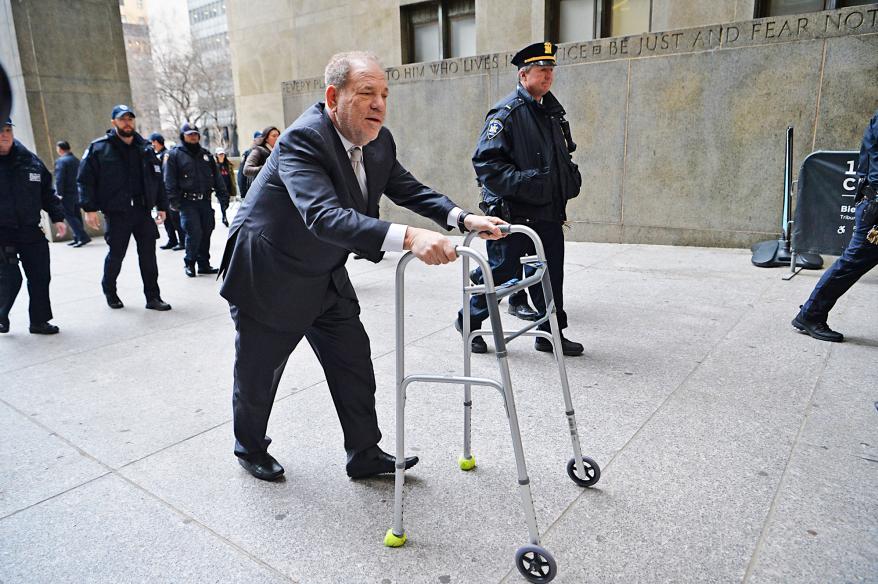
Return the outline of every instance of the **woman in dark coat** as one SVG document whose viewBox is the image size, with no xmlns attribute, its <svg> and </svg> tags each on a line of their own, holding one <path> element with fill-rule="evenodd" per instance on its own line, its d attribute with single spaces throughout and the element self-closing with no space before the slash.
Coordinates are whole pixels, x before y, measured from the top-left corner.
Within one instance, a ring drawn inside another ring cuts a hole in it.
<svg viewBox="0 0 878 584">
<path fill-rule="evenodd" d="M 262 131 L 262 135 L 254 140 L 252 149 L 245 162 L 243 168 L 244 175 L 248 178 L 251 183 L 259 173 L 269 156 L 280 133 L 277 127 L 269 126 Z"/>
<path fill-rule="evenodd" d="M 227 197 L 225 206 L 220 200 L 221 210 L 222 222 L 227 228 L 229 224 L 226 214 L 228 206 L 228 200 L 236 195 L 236 186 L 233 177 L 233 165 L 226 155 L 224 148 L 217 148 L 215 152 L 215 158 L 217 166 L 224 183 L 228 197 Z"/>
</svg>

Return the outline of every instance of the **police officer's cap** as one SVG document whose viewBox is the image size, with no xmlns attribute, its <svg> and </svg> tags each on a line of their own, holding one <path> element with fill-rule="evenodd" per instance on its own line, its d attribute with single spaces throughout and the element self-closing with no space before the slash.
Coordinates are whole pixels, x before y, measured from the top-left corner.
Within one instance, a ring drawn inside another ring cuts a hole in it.
<svg viewBox="0 0 878 584">
<path fill-rule="evenodd" d="M 15 127 L 13 126 L 15 126 L 12 121 L 11 118 L 7 118 L 4 124 L 2 125 L 7 126 Z"/>
<path fill-rule="evenodd" d="M 554 43 L 548 42 L 535 43 L 526 47 L 514 55 L 511 61 L 513 65 L 517 66 L 519 69 L 529 65 L 544 66 L 556 66 L 556 56 L 557 47 Z"/>
<path fill-rule="evenodd" d="M 180 132 L 183 135 L 200 134 L 200 132 L 196 126 L 197 125 L 187 122 L 182 125 Z"/>
<path fill-rule="evenodd" d="M 258 138 L 262 136 L 262 132 L 258 130 L 254 132 L 253 137 L 254 139 Z"/>
<path fill-rule="evenodd" d="M 134 112 L 129 106 L 123 104 L 119 104 L 114 107 L 112 111 L 111 117 L 112 121 L 124 115 L 129 114 L 133 117 L 137 117 Z"/>
<path fill-rule="evenodd" d="M 159 142 L 160 144 L 164 144 L 165 142 L 164 138 L 161 134 L 157 132 L 153 132 L 153 133 L 149 135 L 148 139 L 150 142 L 155 141 Z"/>
</svg>

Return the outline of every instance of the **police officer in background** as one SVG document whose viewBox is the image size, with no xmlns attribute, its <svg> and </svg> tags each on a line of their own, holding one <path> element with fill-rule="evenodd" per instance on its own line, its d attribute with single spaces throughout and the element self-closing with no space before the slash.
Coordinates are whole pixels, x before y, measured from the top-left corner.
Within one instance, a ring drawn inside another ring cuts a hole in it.
<svg viewBox="0 0 878 584">
<path fill-rule="evenodd" d="M 47 322 L 53 318 L 49 295 L 50 271 L 50 257 L 48 243 L 40 227 L 41 209 L 47 212 L 56 229 L 57 236 L 62 237 L 67 233 L 61 201 L 54 193 L 51 174 L 41 160 L 14 138 L 12 121 L 8 119 L 0 127 L 0 333 L 8 333 L 10 328 L 8 316 L 22 284 L 22 277 L 18 265 L 20 260 L 27 279 L 29 299 L 30 334 L 57 334 L 60 328 Z"/>
<path fill-rule="evenodd" d="M 823 275 L 793 321 L 792 326 L 801 332 L 821 341 L 840 342 L 844 340 L 843 334 L 833 330 L 827 324 L 828 315 L 840 297 L 865 274 L 878 264 L 878 111 L 876 111 L 865 131 L 861 147 L 857 171 L 859 180 L 856 198 L 855 225 L 851 239 L 843 253 Z"/>
<path fill-rule="evenodd" d="M 102 288 L 110 308 L 120 309 L 124 306 L 117 293 L 117 280 L 132 234 L 135 239 L 147 309 L 162 311 L 170 310 L 171 306 L 160 298 L 156 257 L 156 242 L 160 233 L 150 213 L 154 207 L 158 209 L 158 223 L 164 221 L 168 203 L 162 185 L 162 169 L 150 144 L 135 131 L 135 114 L 127 105 L 114 106 L 111 115 L 112 129 L 91 143 L 80 164 L 78 176 L 81 206 L 86 212 L 86 223 L 94 229 L 100 229 L 99 210 L 105 214 L 105 239 L 109 248 L 104 264 Z"/>
<path fill-rule="evenodd" d="M 570 156 L 575 148 L 563 107 L 549 90 L 553 82 L 557 47 L 551 42 L 533 44 L 519 51 L 511 60 L 518 68 L 518 84 L 515 90 L 493 107 L 489 112 L 472 160 L 482 191 L 482 206 L 484 211 L 512 223 L 526 224 L 540 236 L 546 255 L 559 326 L 562 330 L 569 325 L 563 306 L 564 246 L 563 225 L 566 220 L 566 202 L 580 194 L 581 174 Z M 519 277 L 521 270 L 520 257 L 536 253 L 531 240 L 525 234 L 513 234 L 503 239 L 486 243 L 494 281 L 500 283 Z M 477 329 L 488 316 L 484 295 L 471 298 L 471 330 Z M 541 284 L 529 287 L 530 298 L 542 316 L 546 310 Z M 562 337 L 563 355 L 576 356 L 583 354 L 583 345 Z M 537 336 L 534 348 L 539 351 L 552 352 L 552 342 Z M 484 339 L 476 336 L 472 342 L 472 352 L 483 353 L 488 350 Z M 462 331 L 462 310 L 454 325 Z M 546 321 L 539 328 L 548 331 L 550 326 Z M 477 271 L 472 277 L 478 281 L 482 275 Z M 510 312 L 516 313 L 510 298 Z"/>
<path fill-rule="evenodd" d="M 76 179 L 80 160 L 71 152 L 71 148 L 68 142 L 63 140 L 56 143 L 56 150 L 59 156 L 55 163 L 55 177 L 56 191 L 62 202 L 65 219 L 73 231 L 74 235 L 73 240 L 67 244 L 76 247 L 82 247 L 90 242 L 91 238 L 84 229 L 79 202 L 78 189 Z"/>
<path fill-rule="evenodd" d="M 158 247 L 161 249 L 171 249 L 176 251 L 183 250 L 184 235 L 180 227 L 180 220 L 179 213 L 169 208 L 166 213 L 164 225 L 168 238 L 166 244 Z M 164 138 L 159 132 L 153 132 L 148 139 L 152 145 L 153 149 L 161 164 L 163 169 L 170 151 L 165 146 Z"/>
<path fill-rule="evenodd" d="M 225 186 L 214 159 L 210 152 L 200 145 L 200 132 L 196 126 L 187 122 L 183 124 L 180 133 L 181 143 L 170 151 L 164 171 L 164 179 L 165 189 L 172 208 L 179 209 L 182 229 L 185 235 L 185 246 L 184 269 L 187 276 L 196 277 L 196 262 L 199 274 L 215 274 L 219 270 L 210 265 L 210 238 L 215 226 L 214 211 L 211 204 L 211 192 L 215 191 L 217 197 L 222 204 L 228 205 L 228 197 Z"/>
</svg>

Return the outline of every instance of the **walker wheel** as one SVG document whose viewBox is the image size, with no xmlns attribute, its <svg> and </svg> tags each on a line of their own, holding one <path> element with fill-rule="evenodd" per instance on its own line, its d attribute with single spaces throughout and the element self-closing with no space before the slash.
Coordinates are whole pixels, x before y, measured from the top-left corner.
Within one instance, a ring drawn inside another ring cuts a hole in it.
<svg viewBox="0 0 878 584">
<path fill-rule="evenodd" d="M 459 457 L 458 461 L 460 469 L 464 471 L 470 471 L 476 467 L 476 463 L 475 459 L 472 454 L 468 459 L 461 456 Z"/>
<path fill-rule="evenodd" d="M 547 550 L 542 547 L 537 545 L 529 544 L 518 549 L 515 554 L 515 560 L 516 566 L 524 578 L 533 583 L 547 583 L 554 579 L 557 573 L 557 565 L 555 559 Z"/>
<path fill-rule="evenodd" d="M 583 456 L 582 460 L 586 476 L 585 480 L 576 475 L 576 469 L 575 458 L 571 458 L 567 464 L 567 472 L 570 477 L 578 486 L 585 487 L 589 487 L 595 484 L 599 481 L 601 474 L 599 465 L 591 458 Z"/>
<path fill-rule="evenodd" d="M 384 539 L 384 545 L 387 547 L 392 547 L 394 548 L 403 546 L 407 540 L 407 536 L 404 532 L 400 537 L 393 533 L 393 529 L 391 528 L 387 530 Z"/>
</svg>

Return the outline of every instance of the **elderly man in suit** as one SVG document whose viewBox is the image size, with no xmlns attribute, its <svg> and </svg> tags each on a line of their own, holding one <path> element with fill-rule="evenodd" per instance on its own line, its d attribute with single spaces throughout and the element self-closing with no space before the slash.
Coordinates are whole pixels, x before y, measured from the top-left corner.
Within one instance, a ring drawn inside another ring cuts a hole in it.
<svg viewBox="0 0 878 584">
<path fill-rule="evenodd" d="M 375 410 L 375 383 L 369 339 L 359 318 L 360 305 L 344 264 L 351 251 L 377 263 L 386 251 L 410 250 L 427 265 L 444 264 L 457 259 L 452 241 L 436 232 L 377 219 L 380 198 L 384 194 L 397 204 L 428 217 L 444 227 L 479 232 L 484 239 L 499 239 L 501 220 L 465 212 L 444 196 L 417 181 L 397 160 L 393 135 L 383 126 L 388 93 L 384 71 L 375 55 L 356 52 L 334 55 L 326 68 L 325 100 L 310 107 L 282 134 L 233 221 L 221 267 L 224 278 L 220 294 L 228 301 L 237 332 L 233 400 L 235 452 L 240 464 L 258 479 L 273 480 L 283 475 L 283 468 L 266 450 L 271 441 L 265 434 L 277 387 L 288 357 L 304 336 L 322 364 L 344 435 L 348 475 L 355 479 L 394 471 L 395 459 L 377 447 L 381 437 Z M 416 456 L 405 460 L 406 469 L 417 463 Z"/>
</svg>

